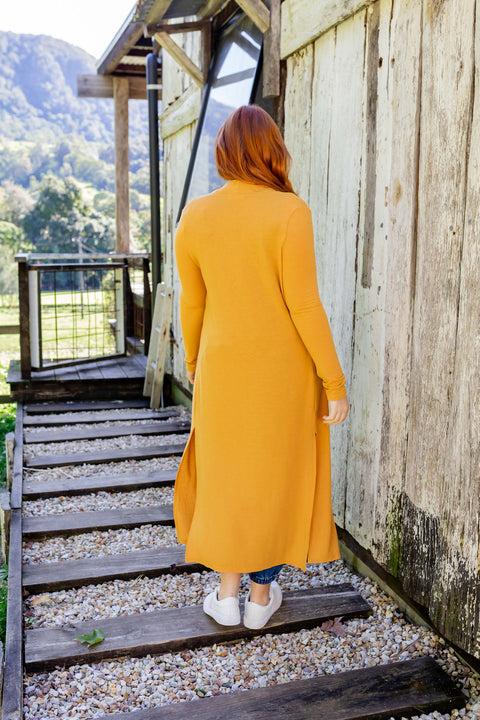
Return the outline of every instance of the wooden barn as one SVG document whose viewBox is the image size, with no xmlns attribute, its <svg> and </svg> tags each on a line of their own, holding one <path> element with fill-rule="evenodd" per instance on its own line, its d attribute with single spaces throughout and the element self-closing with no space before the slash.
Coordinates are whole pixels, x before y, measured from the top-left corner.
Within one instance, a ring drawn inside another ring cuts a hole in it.
<svg viewBox="0 0 480 720">
<path fill-rule="evenodd" d="M 161 243 L 157 276 L 174 288 L 174 311 L 167 367 L 177 400 L 188 403 L 191 396 L 186 376 L 178 305 L 179 283 L 174 260 L 174 234 L 181 209 L 188 200 L 220 186 L 212 155 L 213 139 L 223 119 L 238 105 L 255 101 L 269 111 L 281 127 L 293 159 L 292 178 L 295 189 L 311 206 L 315 225 L 319 288 L 347 379 L 352 414 L 344 427 L 333 429 L 334 511 L 344 549 L 351 561 L 364 563 L 465 653 L 480 659 L 480 447 L 479 398 L 480 308 L 478 293 L 480 162 L 480 104 L 479 100 L 480 10 L 475 0 L 288 0 L 236 0 L 140 0 L 99 66 L 99 78 L 82 81 L 83 94 L 101 94 L 96 83 L 115 88 L 119 139 L 122 131 L 121 103 L 135 94 L 140 66 L 133 61 L 149 41 L 158 57 L 158 80 L 146 86 L 161 99 L 159 123 L 163 157 Z M 116 179 L 125 194 L 125 166 Z M 152 216 L 160 206 L 154 198 Z"/>
</svg>

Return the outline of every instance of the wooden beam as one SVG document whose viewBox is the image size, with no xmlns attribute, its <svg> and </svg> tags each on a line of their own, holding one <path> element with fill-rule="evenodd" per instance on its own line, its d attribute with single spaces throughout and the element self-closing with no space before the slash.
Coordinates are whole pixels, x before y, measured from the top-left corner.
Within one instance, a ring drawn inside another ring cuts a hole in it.
<svg viewBox="0 0 480 720">
<path fill-rule="evenodd" d="M 262 1 L 263 0 L 236 0 L 236 2 L 245 13 L 254 23 L 262 33 L 266 33 L 270 26 L 270 11 Z"/>
<path fill-rule="evenodd" d="M 202 6 L 197 13 L 197 19 L 212 18 L 222 9 L 225 4 L 225 0 L 209 0 Z"/>
<path fill-rule="evenodd" d="M 103 75 L 89 75 L 83 74 L 77 76 L 77 96 L 84 98 L 113 98 L 114 94 L 113 85 L 114 77 Z M 129 99 L 146 99 L 147 97 L 145 77 L 139 76 L 128 77 L 129 93 Z"/>
<path fill-rule="evenodd" d="M 270 25 L 264 36 L 263 69 L 263 97 L 278 97 L 280 94 L 280 49 L 281 27 L 281 0 L 270 0 L 269 4 L 270 8 Z"/>
<path fill-rule="evenodd" d="M 154 35 L 155 39 L 160 46 L 163 47 L 180 66 L 194 81 L 199 87 L 203 88 L 206 79 L 204 74 L 200 68 L 188 57 L 182 48 L 172 39 L 168 33 L 164 32 L 159 32 Z"/>
<path fill-rule="evenodd" d="M 116 232 L 117 236 L 116 251 L 128 254 L 130 248 L 129 207 L 129 153 L 128 130 L 128 109 L 129 83 L 127 78 L 115 77 L 113 81 L 114 97 L 115 131 L 115 183 L 116 205 Z"/>
<path fill-rule="evenodd" d="M 160 23 L 146 26 L 146 30 L 145 31 L 148 36 L 153 36 L 158 32 L 165 32 L 169 34 L 173 34 L 189 32 L 202 31 L 205 27 L 210 25 L 210 20 L 198 20 L 200 21 L 195 21 L 172 23 Z"/>
</svg>

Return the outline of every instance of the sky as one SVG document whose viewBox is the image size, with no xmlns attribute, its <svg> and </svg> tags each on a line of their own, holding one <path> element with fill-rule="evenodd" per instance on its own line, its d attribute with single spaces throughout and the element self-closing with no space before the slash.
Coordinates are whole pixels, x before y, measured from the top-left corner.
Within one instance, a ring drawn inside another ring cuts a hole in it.
<svg viewBox="0 0 480 720">
<path fill-rule="evenodd" d="M 135 4 L 134 0 L 0 0 L 0 30 L 29 34 L 45 34 L 64 40 L 85 50 L 99 60 Z"/>
</svg>

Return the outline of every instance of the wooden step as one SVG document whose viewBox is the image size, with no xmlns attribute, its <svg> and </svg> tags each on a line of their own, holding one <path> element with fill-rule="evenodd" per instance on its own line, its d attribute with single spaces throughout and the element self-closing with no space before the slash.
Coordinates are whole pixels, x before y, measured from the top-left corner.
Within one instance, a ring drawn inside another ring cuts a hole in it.
<svg viewBox="0 0 480 720">
<path fill-rule="evenodd" d="M 53 415 L 50 417 L 40 419 L 36 415 L 24 417 L 24 426 L 50 426 L 74 424 L 111 422 L 120 421 L 143 420 L 150 419 L 157 420 L 166 419 L 179 413 L 175 410 L 166 411 L 146 409 L 141 415 L 134 412 L 129 413 L 125 412 L 120 415 L 113 411 L 111 412 L 105 411 L 99 419 L 96 413 L 86 412 L 68 413 L 64 415 Z"/>
<path fill-rule="evenodd" d="M 89 584 L 97 584 L 116 579 L 131 579 L 140 576 L 155 577 L 165 574 L 185 572 L 201 572 L 206 568 L 198 563 L 185 563 L 185 547 L 176 547 L 158 548 L 153 550 L 133 552 L 120 555 L 111 555 L 99 557 L 86 558 L 79 560 L 23 565 L 22 585 L 32 593 L 40 593 L 81 586 Z"/>
<path fill-rule="evenodd" d="M 25 459 L 23 464 L 28 468 L 49 468 L 70 465 L 93 464 L 98 464 L 110 462 L 117 462 L 134 459 L 140 460 L 164 457 L 168 457 L 172 455 L 182 455 L 186 442 L 181 443 L 152 445 L 145 447 L 133 447 L 122 449 L 105 450 L 86 452 L 85 451 L 71 454 L 61 455 L 46 455 Z"/>
<path fill-rule="evenodd" d="M 155 435 L 163 435 L 179 433 L 188 433 L 190 429 L 190 422 L 186 420 L 175 422 L 161 422 L 130 425 L 125 425 L 117 427 L 110 427 L 96 428 L 87 427 L 56 430 L 51 430 L 32 432 L 24 431 L 24 443 L 40 443 L 63 442 L 78 440 L 86 440 L 111 438 L 134 435 L 144 436 Z"/>
<path fill-rule="evenodd" d="M 100 490 L 109 492 L 135 490 L 151 487 L 158 487 L 172 485 L 175 481 L 177 471 L 171 470 L 153 471 L 138 473 L 101 474 L 76 478 L 63 478 L 56 480 L 24 480 L 23 487 L 23 494 L 26 499 L 42 498 L 86 494 Z"/>
<path fill-rule="evenodd" d="M 173 525 L 173 507 L 171 503 L 161 505 L 138 508 L 121 509 L 55 514 L 33 517 L 23 517 L 23 537 L 35 538 L 48 537 L 69 534 L 77 534 L 96 530 L 128 528 L 146 524 L 152 524 Z"/>
<path fill-rule="evenodd" d="M 348 671 L 331 675 L 299 680 L 238 692 L 228 693 L 193 701 L 175 703 L 133 712 L 96 717 L 96 720 L 218 720 L 223 717 L 237 720 L 338 720 L 377 720 L 409 717 L 435 711 L 445 713 L 452 709 L 464 707 L 466 698 L 452 680 L 431 657 L 422 658 Z"/>
<path fill-rule="evenodd" d="M 284 593 L 283 604 L 262 630 L 248 630 L 241 624 L 234 626 L 221 626 L 204 613 L 201 605 L 183 607 L 84 622 L 61 628 L 42 628 L 27 630 L 25 634 L 25 663 L 28 671 L 39 670 L 65 664 L 71 664 L 129 655 L 135 657 L 196 647 L 253 636 L 267 632 L 279 633 L 317 626 L 327 619 L 339 616 L 346 618 L 369 615 L 371 607 L 351 585 L 343 584 Z M 105 640 L 89 649 L 74 639 L 78 634 L 89 633 L 100 628 L 105 634 Z"/>
<path fill-rule="evenodd" d="M 103 410 L 123 408 L 148 408 L 150 400 L 142 398 L 137 399 L 123 400 L 107 400 L 67 402 L 54 403 L 56 402 L 36 403 L 26 403 L 24 407 L 25 411 L 30 415 L 37 414 L 60 413 L 65 412 L 74 412 L 84 410 Z"/>
</svg>

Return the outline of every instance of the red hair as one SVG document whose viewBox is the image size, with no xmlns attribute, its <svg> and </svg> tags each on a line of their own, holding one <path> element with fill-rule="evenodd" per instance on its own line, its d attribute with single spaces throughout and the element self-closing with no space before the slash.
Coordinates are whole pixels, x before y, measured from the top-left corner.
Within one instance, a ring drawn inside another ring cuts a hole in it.
<svg viewBox="0 0 480 720">
<path fill-rule="evenodd" d="M 286 147 L 278 127 L 268 113 L 257 105 L 244 105 L 235 110 L 225 121 L 218 132 L 215 142 L 215 159 L 219 175 L 226 180 L 240 180 L 268 187 L 285 192 L 294 192 L 288 174 L 291 162 L 291 157 Z"/>
</svg>

